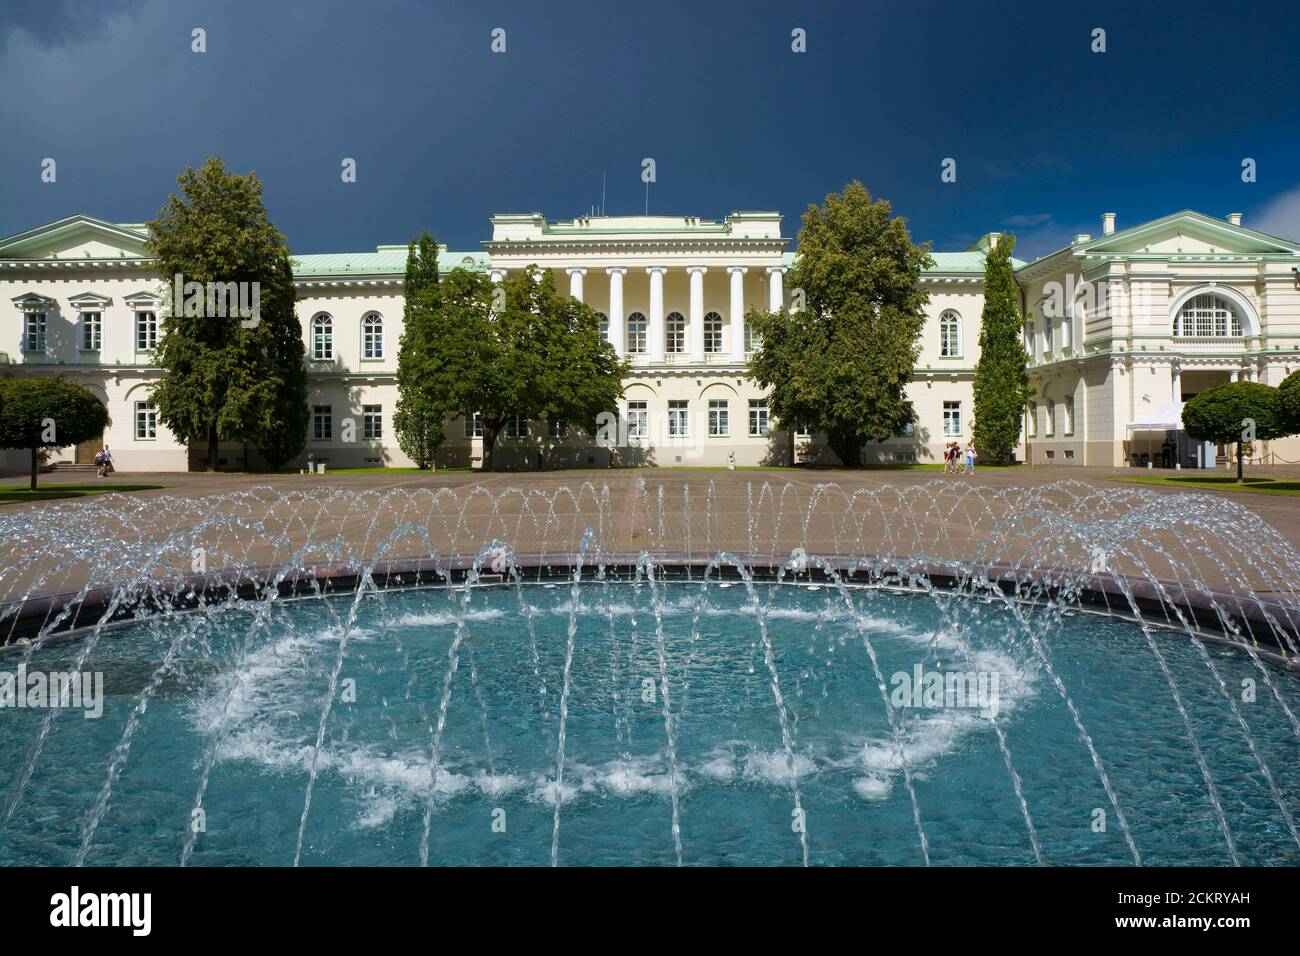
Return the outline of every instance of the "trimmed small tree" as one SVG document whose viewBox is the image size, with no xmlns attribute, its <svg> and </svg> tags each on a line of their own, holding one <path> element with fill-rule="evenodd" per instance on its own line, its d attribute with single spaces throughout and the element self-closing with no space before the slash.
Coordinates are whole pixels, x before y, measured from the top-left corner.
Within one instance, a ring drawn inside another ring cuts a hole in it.
<svg viewBox="0 0 1300 956">
<path fill-rule="evenodd" d="M 916 416 L 905 391 L 918 358 L 928 296 L 919 281 L 922 270 L 932 264 L 928 244 L 913 244 L 904 219 L 892 216 L 889 202 L 873 199 L 861 183 L 854 181 L 840 194 L 828 195 L 823 206 L 809 205 L 799 233 L 799 259 L 790 276 L 790 286 L 803 302 L 797 312 L 751 313 L 745 318 L 762 343 L 749 362 L 749 376 L 769 392 L 771 414 L 788 428 L 799 422 L 826 434 L 831 448 L 846 466 L 860 466 L 862 444 L 900 433 Z"/>
<path fill-rule="evenodd" d="M 1291 435 L 1300 434 L 1300 370 L 1290 374 L 1277 388 L 1277 394 L 1279 427 L 1285 435 Z"/>
<path fill-rule="evenodd" d="M 1243 446 L 1248 442 L 1276 438 L 1286 434 L 1278 417 L 1278 390 L 1262 383 L 1250 382 L 1231 382 L 1202 391 L 1183 406 L 1182 419 L 1185 432 L 1195 440 L 1237 445 L 1237 483 L 1244 482 Z"/>
<path fill-rule="evenodd" d="M 446 401 L 439 378 L 439 361 L 433 343 L 440 298 L 438 247 L 435 239 L 427 230 L 409 244 L 404 283 L 404 324 L 399 346 L 397 383 L 399 396 L 393 422 L 399 446 L 419 468 L 433 467 L 435 452 L 444 440 L 444 417 Z"/>
<path fill-rule="evenodd" d="M 984 300 L 979 337 L 980 355 L 973 382 L 974 408 L 973 440 L 984 457 L 995 462 L 1008 461 L 1019 440 L 1026 403 L 1032 391 L 1028 378 L 1026 353 L 1023 344 L 1023 321 L 1018 308 L 1018 289 L 1014 278 L 1011 256 L 1016 240 L 1010 235 L 1001 238 L 988 252 L 985 259 Z"/>
<path fill-rule="evenodd" d="M 106 408 L 90 391 L 73 383 L 53 378 L 37 378 L 0 382 L 0 448 L 30 449 L 31 458 L 30 489 L 36 490 L 40 449 L 64 447 L 81 443 L 101 435 L 109 422 Z"/>
<path fill-rule="evenodd" d="M 296 456 L 305 444 L 308 413 L 302 328 L 294 309 L 295 298 L 290 253 L 284 237 L 269 220 L 262 199 L 262 185 L 255 175 L 230 173 L 215 155 L 199 169 L 187 168 L 178 179 L 180 195 L 173 194 L 149 226 L 149 248 L 169 289 L 154 363 L 165 372 L 151 393 L 161 420 L 182 440 L 207 442 L 207 470 L 216 471 L 219 440 L 257 443 L 274 468 Z"/>
</svg>

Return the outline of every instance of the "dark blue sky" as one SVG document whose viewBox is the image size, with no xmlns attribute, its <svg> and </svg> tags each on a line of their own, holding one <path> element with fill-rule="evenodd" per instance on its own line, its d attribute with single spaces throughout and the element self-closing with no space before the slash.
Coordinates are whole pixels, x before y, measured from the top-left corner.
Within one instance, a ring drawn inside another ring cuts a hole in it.
<svg viewBox="0 0 1300 956">
<path fill-rule="evenodd" d="M 990 229 L 1015 231 L 1026 259 L 1057 248 L 1077 232 L 1098 233 L 1100 212 L 1117 211 L 1120 228 L 1189 206 L 1214 215 L 1244 210 L 1247 225 L 1300 237 L 1300 21 L 1294 2 L 948 2 L 865 0 L 850 3 L 598 2 L 187 2 L 183 0 L 5 0 L 0 16 L 0 232 L 7 235 L 78 211 L 116 221 L 143 221 L 159 208 L 181 169 L 212 152 L 264 179 L 270 212 L 297 252 L 351 251 L 402 241 L 426 226 L 455 248 L 478 248 L 493 212 L 541 212 L 554 219 L 590 212 L 607 173 L 607 213 L 643 212 L 642 158 L 657 160 L 650 212 L 719 217 L 734 209 L 779 209 L 793 237 L 804 207 L 855 177 L 909 218 L 914 237 L 957 250 Z M 358 183 L 340 182 L 342 157 L 358 160 Z M 40 183 L 40 162 L 57 159 L 58 183 Z M 206 28 L 208 53 L 190 52 L 192 28 Z M 957 183 L 940 182 L 943 158 L 957 159 Z M 1090 52 L 1092 28 L 1106 29 L 1107 53 Z M 790 52 L 794 27 L 806 29 L 808 53 Z M 1258 182 L 1240 181 L 1244 157 L 1258 161 Z M 490 52 L 490 31 L 505 28 L 507 52 Z"/>
</svg>

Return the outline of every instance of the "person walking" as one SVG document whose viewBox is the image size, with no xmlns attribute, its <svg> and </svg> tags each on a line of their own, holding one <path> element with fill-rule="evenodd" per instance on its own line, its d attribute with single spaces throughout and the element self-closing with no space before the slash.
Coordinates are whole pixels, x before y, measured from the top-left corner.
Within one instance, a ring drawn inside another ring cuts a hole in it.
<svg viewBox="0 0 1300 956">
<path fill-rule="evenodd" d="M 975 460 L 977 455 L 973 440 L 967 443 L 965 450 L 965 462 L 966 466 L 965 470 L 968 475 L 974 475 Z"/>
</svg>

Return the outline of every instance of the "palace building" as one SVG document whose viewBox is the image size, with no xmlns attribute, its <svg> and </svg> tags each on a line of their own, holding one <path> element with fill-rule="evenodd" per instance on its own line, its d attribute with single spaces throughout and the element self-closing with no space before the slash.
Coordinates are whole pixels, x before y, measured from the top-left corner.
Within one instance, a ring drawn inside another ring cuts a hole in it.
<svg viewBox="0 0 1300 956">
<path fill-rule="evenodd" d="M 1227 450 L 1193 443 L 1181 432 L 1181 403 L 1224 380 L 1247 379 L 1277 385 L 1300 364 L 1300 244 L 1249 230 L 1235 213 L 1225 220 L 1187 211 L 1117 232 L 1113 213 L 1102 217 L 1102 231 L 1031 263 L 1015 261 L 1034 393 L 1018 455 L 1036 464 L 1215 466 Z M 620 406 L 619 462 L 630 465 L 752 465 L 835 460 L 817 436 L 772 420 L 765 395 L 745 374 L 753 342 L 744 313 L 790 305 L 786 274 L 796 259 L 777 212 L 735 212 L 719 221 L 688 217 L 587 217 L 552 223 L 539 214 L 496 216 L 482 251 L 440 251 L 440 265 L 502 276 L 534 265 L 552 271 L 558 286 L 600 313 L 608 341 L 632 365 Z M 151 366 L 170 278 L 158 275 L 144 247 L 145 227 L 74 216 L 0 240 L 0 284 L 13 306 L 0 321 L 0 377 L 57 375 L 87 387 L 107 406 L 112 422 L 104 436 L 120 471 L 173 471 L 206 466 L 206 444 L 179 442 L 158 419 L 149 391 L 161 373 Z M 406 245 L 361 252 L 296 256 L 294 269 L 309 372 L 310 426 L 303 456 L 341 467 L 410 465 L 393 433 Z M 971 437 L 985 253 L 1000 235 L 991 232 L 966 251 L 936 252 L 922 280 L 929 294 L 928 317 L 910 390 L 917 416 L 911 430 L 865 449 L 867 462 L 937 461 L 946 442 Z M 591 438 L 550 422 L 512 421 L 497 444 L 495 459 L 506 467 L 606 466 L 610 455 Z M 482 452 L 473 419 L 451 422 L 439 465 L 476 464 Z M 221 447 L 221 468 L 260 467 L 256 449 L 228 442 Z M 1258 444 L 1255 457 L 1300 461 L 1300 438 Z M 100 441 L 55 451 L 54 461 L 89 463 Z M 23 454 L 8 453 L 4 466 L 24 470 Z"/>
</svg>

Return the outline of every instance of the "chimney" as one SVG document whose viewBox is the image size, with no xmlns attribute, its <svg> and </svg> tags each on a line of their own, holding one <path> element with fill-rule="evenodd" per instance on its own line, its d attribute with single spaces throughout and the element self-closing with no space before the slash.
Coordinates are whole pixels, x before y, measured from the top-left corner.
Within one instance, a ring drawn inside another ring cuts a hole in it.
<svg viewBox="0 0 1300 956">
<path fill-rule="evenodd" d="M 1116 214 L 1112 212 L 1102 213 L 1101 219 L 1102 221 L 1102 235 L 1111 235 L 1115 230 L 1115 226 Z"/>
<path fill-rule="evenodd" d="M 1241 226 L 1242 222 L 1242 213 L 1238 212 L 1228 213 L 1226 218 L 1229 223 L 1235 226 Z"/>
<path fill-rule="evenodd" d="M 1077 244 L 1090 241 L 1092 237 L 1088 234 L 1077 234 L 1074 240 L 1074 244 Z"/>
</svg>

